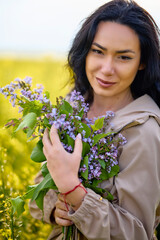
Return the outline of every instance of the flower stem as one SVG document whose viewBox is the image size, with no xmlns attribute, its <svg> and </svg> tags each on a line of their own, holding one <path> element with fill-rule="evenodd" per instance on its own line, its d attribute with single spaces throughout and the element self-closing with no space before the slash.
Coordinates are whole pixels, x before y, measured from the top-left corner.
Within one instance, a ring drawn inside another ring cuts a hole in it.
<svg viewBox="0 0 160 240">
<path fill-rule="evenodd" d="M 14 235 L 14 225 L 13 212 L 13 208 L 11 208 L 11 214 L 10 212 L 11 220 L 11 234 L 12 240 L 15 240 Z"/>
</svg>

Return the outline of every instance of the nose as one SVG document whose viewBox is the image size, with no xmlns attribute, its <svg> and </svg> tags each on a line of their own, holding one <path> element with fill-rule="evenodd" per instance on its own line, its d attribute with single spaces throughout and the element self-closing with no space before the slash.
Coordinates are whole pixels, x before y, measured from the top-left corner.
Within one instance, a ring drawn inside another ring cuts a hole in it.
<svg viewBox="0 0 160 240">
<path fill-rule="evenodd" d="M 113 75 L 115 70 L 114 69 L 114 62 L 112 57 L 111 56 L 107 56 L 107 57 L 103 59 L 101 67 L 101 70 L 102 74 L 107 75 L 108 76 Z"/>
</svg>

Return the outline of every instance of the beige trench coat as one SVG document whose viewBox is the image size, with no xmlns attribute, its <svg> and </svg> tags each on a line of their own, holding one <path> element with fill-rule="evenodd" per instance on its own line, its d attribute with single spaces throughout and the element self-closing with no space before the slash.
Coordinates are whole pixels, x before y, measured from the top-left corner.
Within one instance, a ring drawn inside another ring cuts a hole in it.
<svg viewBox="0 0 160 240">
<path fill-rule="evenodd" d="M 121 153 L 119 159 L 120 172 L 115 179 L 112 178 L 107 181 L 102 182 L 100 187 L 102 187 L 110 191 L 114 196 L 114 200 L 112 203 L 105 199 L 101 200 L 99 195 L 89 189 L 79 209 L 75 213 L 70 209 L 69 216 L 81 233 L 78 238 L 81 240 L 136 240 L 153 240 L 154 230 L 160 221 L 160 109 L 148 95 L 144 95 L 118 111 L 117 111 L 113 120 L 114 128 L 122 133 L 127 139 L 127 143 L 121 149 Z M 44 221 L 51 223 L 50 222 L 50 215 L 55 205 L 57 197 L 53 190 L 50 190 L 47 194 L 44 201 Z M 48 239 L 62 240 L 61 228 L 53 222 L 53 231 Z M 34 202 L 30 203 L 30 210 L 31 214 L 34 218 L 41 219 L 43 215 Z M 39 181 L 43 177 L 39 175 L 35 181 Z"/>
</svg>

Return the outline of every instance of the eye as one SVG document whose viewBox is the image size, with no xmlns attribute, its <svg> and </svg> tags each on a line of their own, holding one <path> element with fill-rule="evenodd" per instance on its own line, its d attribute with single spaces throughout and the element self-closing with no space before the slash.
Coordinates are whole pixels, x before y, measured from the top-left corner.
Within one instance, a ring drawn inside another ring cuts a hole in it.
<svg viewBox="0 0 160 240">
<path fill-rule="evenodd" d="M 98 54 L 102 54 L 104 53 L 100 50 L 96 49 L 91 49 L 92 52 Z"/>
<path fill-rule="evenodd" d="M 122 55 L 123 56 L 119 56 L 119 60 L 120 59 L 125 61 L 133 59 L 131 57 Z"/>
</svg>

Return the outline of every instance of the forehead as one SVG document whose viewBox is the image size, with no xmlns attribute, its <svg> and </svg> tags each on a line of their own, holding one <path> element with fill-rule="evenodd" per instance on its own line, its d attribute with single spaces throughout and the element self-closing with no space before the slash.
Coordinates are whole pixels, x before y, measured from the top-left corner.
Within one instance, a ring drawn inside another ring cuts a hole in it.
<svg viewBox="0 0 160 240">
<path fill-rule="evenodd" d="M 107 22 L 100 22 L 97 28 L 97 31 L 94 38 L 93 42 L 97 42 L 101 45 L 107 48 L 111 46 L 110 45 L 114 48 L 119 49 L 123 49 L 130 48 L 135 50 L 139 50 L 140 48 L 140 43 L 139 38 L 135 31 L 129 27 L 125 25 L 115 22 L 105 21 Z"/>
</svg>

